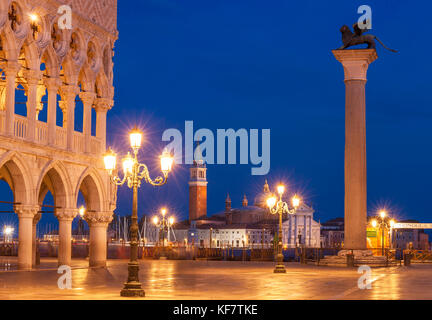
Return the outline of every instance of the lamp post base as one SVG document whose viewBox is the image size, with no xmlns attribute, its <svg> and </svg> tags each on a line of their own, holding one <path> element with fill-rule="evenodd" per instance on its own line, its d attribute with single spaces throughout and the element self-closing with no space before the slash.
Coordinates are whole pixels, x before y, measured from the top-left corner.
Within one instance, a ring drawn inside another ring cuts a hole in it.
<svg viewBox="0 0 432 320">
<path fill-rule="evenodd" d="M 274 273 L 286 273 L 286 271 L 284 265 L 278 265 L 280 264 L 276 265 L 275 270 L 274 268 Z"/>
<path fill-rule="evenodd" d="M 141 286 L 141 283 L 137 282 L 127 282 L 129 283 L 125 283 L 125 285 L 120 294 L 123 297 L 145 297 L 145 293 Z"/>
<path fill-rule="evenodd" d="M 124 287 L 121 292 L 120 295 L 123 297 L 144 297 L 145 293 L 138 278 L 139 266 L 138 262 L 134 261 L 128 263 L 128 279 L 126 283 L 124 283 Z"/>
<path fill-rule="evenodd" d="M 274 273 L 286 273 L 285 267 L 283 263 L 283 255 L 279 253 L 277 256 L 277 263 L 275 269 L 274 268 Z"/>
</svg>

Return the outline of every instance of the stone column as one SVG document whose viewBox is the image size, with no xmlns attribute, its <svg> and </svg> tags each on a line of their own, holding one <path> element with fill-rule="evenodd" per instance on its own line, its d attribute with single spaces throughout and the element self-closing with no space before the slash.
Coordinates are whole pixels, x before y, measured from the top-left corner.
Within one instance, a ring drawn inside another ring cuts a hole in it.
<svg viewBox="0 0 432 320">
<path fill-rule="evenodd" d="M 99 98 L 95 100 L 96 119 L 96 137 L 102 141 L 102 148 L 101 152 L 104 152 L 106 148 L 106 123 L 107 111 L 110 110 L 113 105 L 113 101 L 109 99 L 101 98 Z"/>
<path fill-rule="evenodd" d="M 377 59 L 377 55 L 375 49 L 364 49 L 360 50 L 333 50 L 334 57 L 343 65 L 345 75 L 346 95 L 345 145 L 345 232 L 344 249 L 366 250 L 367 246 L 366 241 L 367 214 L 366 173 L 366 132 L 365 109 L 365 85 L 367 80 L 366 76 L 369 64 Z"/>
<path fill-rule="evenodd" d="M 6 111 L 5 122 L 5 133 L 10 136 L 14 136 L 14 127 L 15 105 L 15 100 L 16 78 L 17 74 L 21 67 L 21 65 L 17 62 L 9 61 L 6 66 L 4 70 L 6 77 L 6 96 L 5 107 Z"/>
<path fill-rule="evenodd" d="M 91 111 L 94 101 L 96 97 L 96 94 L 92 92 L 81 92 L 80 97 L 83 103 L 83 133 L 85 141 L 85 152 L 90 154 L 91 150 L 90 140 L 91 136 Z"/>
<path fill-rule="evenodd" d="M 38 85 L 41 78 L 41 72 L 37 70 L 29 70 L 25 72 L 25 76 L 27 83 L 27 117 L 28 123 L 27 140 L 31 141 L 35 141 L 36 128 L 37 112 L 36 112 L 38 101 L 37 102 Z"/>
<path fill-rule="evenodd" d="M 62 81 L 58 78 L 47 78 L 44 82 L 48 92 L 48 107 L 47 114 L 48 136 L 48 144 L 51 146 L 55 146 L 56 142 L 56 127 L 57 99 L 57 95 Z"/>
<path fill-rule="evenodd" d="M 33 260 L 32 258 L 33 246 L 33 242 L 32 238 L 33 234 L 33 222 L 34 218 L 38 213 L 41 207 L 32 205 L 16 205 L 13 210 L 17 213 L 19 220 L 19 232 L 18 239 L 19 237 L 18 252 L 18 269 L 24 270 L 31 269 Z"/>
<path fill-rule="evenodd" d="M 37 239 L 37 235 L 36 233 L 37 229 L 37 225 L 41 218 L 41 213 L 37 213 L 34 217 L 33 219 L 32 234 L 32 266 L 34 267 L 39 264 L 39 263 L 37 259 L 37 250 L 38 252 L 37 244 L 38 246 Z"/>
<path fill-rule="evenodd" d="M 66 86 L 61 86 L 60 90 L 63 102 L 64 102 L 63 107 L 64 105 L 66 117 L 66 121 L 63 122 L 66 127 L 67 135 L 67 150 L 73 152 L 74 132 L 75 132 L 74 127 L 74 121 L 75 101 L 76 95 L 80 92 L 80 88 L 76 86 L 72 85 L 64 85 Z"/>
<path fill-rule="evenodd" d="M 106 267 L 107 251 L 107 228 L 112 219 L 113 212 L 93 212 L 85 215 L 85 219 L 88 223 L 90 228 L 90 237 L 89 260 L 89 267 Z"/>
<path fill-rule="evenodd" d="M 71 266 L 71 248 L 72 222 L 77 214 L 77 209 L 57 209 L 55 214 L 59 221 L 59 237 L 58 260 L 58 266 L 64 265 Z"/>
</svg>

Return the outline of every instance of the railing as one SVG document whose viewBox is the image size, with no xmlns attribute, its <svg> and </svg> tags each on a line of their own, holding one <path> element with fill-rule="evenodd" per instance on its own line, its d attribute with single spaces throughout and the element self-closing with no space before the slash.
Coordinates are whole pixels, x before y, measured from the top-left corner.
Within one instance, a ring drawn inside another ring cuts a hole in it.
<svg viewBox="0 0 432 320">
<path fill-rule="evenodd" d="M 97 138 L 92 136 L 90 140 L 90 150 L 91 154 L 95 154 L 95 155 L 99 154 L 103 152 L 102 147 L 102 143 L 101 139 Z"/>
<path fill-rule="evenodd" d="M 81 153 L 85 152 L 85 146 L 84 135 L 80 132 L 74 132 L 73 143 L 73 148 L 75 152 L 81 152 Z"/>
<path fill-rule="evenodd" d="M 36 141 L 42 144 L 47 144 L 48 142 L 48 127 L 47 123 L 39 121 L 37 121 L 36 124 Z"/>
<path fill-rule="evenodd" d="M 15 114 L 13 126 L 13 134 L 15 138 L 24 139 L 29 139 L 29 122 L 27 117 Z M 42 121 L 36 120 L 35 125 L 35 131 L 34 142 L 43 145 L 48 145 L 49 141 L 48 123 Z M 62 149 L 67 149 L 67 128 L 56 126 L 55 131 L 55 147 Z M 85 153 L 85 137 L 83 133 L 75 131 L 73 137 L 73 152 L 80 153 Z M 103 152 L 102 147 L 102 140 L 91 135 L 89 143 L 89 153 L 93 155 L 99 155 Z M 0 110 L 0 134 L 5 134 L 6 126 L 6 114 L 5 110 Z"/>
<path fill-rule="evenodd" d="M 27 132 L 28 122 L 27 118 L 19 115 L 15 115 L 14 126 L 14 136 L 18 138 L 24 139 L 27 138 Z"/>
<path fill-rule="evenodd" d="M 57 126 L 56 128 L 55 145 L 60 148 L 65 149 L 67 145 L 67 141 L 66 136 L 67 138 L 67 133 L 66 128 L 60 127 Z"/>
</svg>

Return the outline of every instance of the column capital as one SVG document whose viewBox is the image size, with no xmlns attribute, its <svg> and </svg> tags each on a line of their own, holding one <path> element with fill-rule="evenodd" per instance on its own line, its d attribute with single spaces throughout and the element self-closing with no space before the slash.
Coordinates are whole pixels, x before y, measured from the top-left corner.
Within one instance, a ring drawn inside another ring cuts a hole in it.
<svg viewBox="0 0 432 320">
<path fill-rule="evenodd" d="M 78 213 L 78 209 L 66 208 L 55 209 L 55 215 L 59 221 L 61 220 L 65 221 L 64 220 L 68 221 L 68 220 L 72 221 L 76 216 Z"/>
<path fill-rule="evenodd" d="M 96 93 L 92 92 L 80 92 L 79 95 L 80 98 L 83 102 L 83 104 L 93 104 L 95 100 L 96 96 Z"/>
<path fill-rule="evenodd" d="M 38 205 L 14 205 L 14 210 L 20 219 L 21 218 L 29 218 L 34 219 L 37 214 L 38 214 L 40 210 L 40 206 Z"/>
<path fill-rule="evenodd" d="M 25 77 L 28 84 L 29 85 L 37 85 L 41 79 L 42 77 L 42 72 L 39 70 L 25 70 L 24 73 L 24 77 Z"/>
<path fill-rule="evenodd" d="M 60 94 L 62 97 L 62 99 L 69 100 L 69 99 L 74 100 L 76 96 L 80 93 L 80 89 L 78 86 L 72 85 L 63 85 L 61 86 L 60 87 Z"/>
<path fill-rule="evenodd" d="M 33 221 L 33 225 L 37 225 L 41 218 L 41 213 L 39 212 L 34 216 Z"/>
<path fill-rule="evenodd" d="M 108 211 L 106 212 L 87 212 L 84 216 L 84 218 L 90 226 L 99 226 L 97 225 L 103 226 L 107 226 L 113 219 L 113 212 Z"/>
<path fill-rule="evenodd" d="M 48 91 L 58 91 L 60 87 L 62 84 L 62 80 L 59 78 L 46 78 L 43 80 L 45 87 L 46 87 Z"/>
<path fill-rule="evenodd" d="M 111 109 L 114 104 L 114 102 L 112 99 L 102 98 L 96 98 L 94 102 L 95 106 L 95 110 L 98 112 L 106 112 Z"/>
<path fill-rule="evenodd" d="M 22 65 L 16 61 L 9 61 L 5 63 L 4 68 L 3 70 L 7 77 L 8 76 L 16 76 L 18 72 L 22 67 Z"/>
<path fill-rule="evenodd" d="M 345 81 L 356 80 L 367 81 L 367 77 L 366 77 L 369 64 L 370 64 L 378 58 L 377 54 L 375 49 L 352 49 L 350 50 L 333 50 L 332 52 L 337 60 L 342 64 L 344 69 L 345 75 Z"/>
</svg>

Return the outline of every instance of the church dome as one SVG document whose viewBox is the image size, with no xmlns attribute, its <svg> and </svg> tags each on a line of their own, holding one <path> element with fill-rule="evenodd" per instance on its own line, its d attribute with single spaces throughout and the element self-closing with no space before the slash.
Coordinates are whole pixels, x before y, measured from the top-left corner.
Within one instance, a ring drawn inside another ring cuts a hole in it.
<svg viewBox="0 0 432 320">
<path fill-rule="evenodd" d="M 270 190 L 267 180 L 266 180 L 263 188 L 263 192 L 262 192 L 255 197 L 254 202 L 254 206 L 257 206 L 263 208 L 267 208 L 267 199 L 273 195 L 273 194 Z"/>
</svg>

